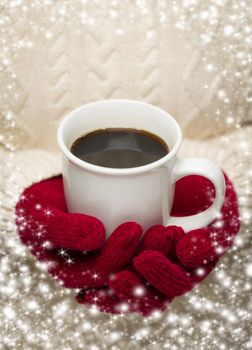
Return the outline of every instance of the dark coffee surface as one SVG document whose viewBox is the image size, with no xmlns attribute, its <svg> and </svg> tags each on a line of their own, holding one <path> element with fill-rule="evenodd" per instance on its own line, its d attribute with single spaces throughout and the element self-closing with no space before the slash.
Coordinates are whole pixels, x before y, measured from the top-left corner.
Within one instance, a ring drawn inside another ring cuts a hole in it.
<svg viewBox="0 0 252 350">
<path fill-rule="evenodd" d="M 77 139 L 72 145 L 70 149 L 71 152 L 80 159 L 95 165 L 112 168 L 129 168 L 141 166 L 155 161 L 166 155 L 169 151 L 168 147 L 162 139 L 155 135 L 143 130 L 139 130 L 124 128 L 109 128 L 107 129 L 102 129 L 91 132 Z"/>
</svg>

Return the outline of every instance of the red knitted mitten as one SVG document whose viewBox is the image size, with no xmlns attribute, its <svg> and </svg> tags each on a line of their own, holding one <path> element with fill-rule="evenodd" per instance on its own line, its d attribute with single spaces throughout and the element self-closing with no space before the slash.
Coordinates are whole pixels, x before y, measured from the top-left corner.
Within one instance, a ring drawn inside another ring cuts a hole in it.
<svg viewBox="0 0 252 350">
<path fill-rule="evenodd" d="M 157 310 L 162 310 L 176 297 L 182 295 L 193 288 L 197 284 L 207 277 L 226 250 L 231 247 L 240 225 L 237 198 L 233 186 L 225 175 L 226 185 L 226 195 L 220 218 L 216 220 L 206 228 L 191 231 L 185 234 L 181 228 L 175 226 L 165 227 L 158 225 L 152 227 L 146 231 L 139 246 L 132 264 L 128 265 L 128 270 L 119 272 L 112 276 L 109 282 L 110 291 L 94 290 L 86 295 L 83 290 L 77 297 L 78 302 L 96 305 L 100 310 L 114 313 L 135 311 L 143 315 L 148 315 Z M 204 178 L 196 176 L 189 176 L 177 182 L 173 210 L 173 215 L 191 215 L 207 208 L 213 201 L 214 190 L 212 184 Z M 184 207 L 182 212 L 181 201 Z"/>
<path fill-rule="evenodd" d="M 76 298 L 78 302 L 88 305 L 95 305 L 99 310 L 113 313 L 130 312 L 137 312 L 142 315 L 148 315 L 157 310 L 164 310 L 169 303 L 176 297 L 184 294 L 205 278 L 209 274 L 225 251 L 230 248 L 239 229 L 239 215 L 236 195 L 230 180 L 225 176 L 227 187 L 225 201 L 221 213 L 221 217 L 207 227 L 185 233 L 180 227 L 156 225 L 146 231 L 141 241 L 142 229 L 136 222 L 123 223 L 116 228 L 107 241 L 103 224 L 96 218 L 88 215 L 67 212 L 64 196 L 62 177 L 58 176 L 32 185 L 24 191 L 16 206 L 16 223 L 21 240 L 39 260 L 46 263 L 50 274 L 68 288 L 81 288 Z M 177 182 L 172 215 L 191 215 L 207 208 L 213 201 L 214 192 L 212 184 L 204 178 L 197 176 L 189 176 Z"/>
</svg>

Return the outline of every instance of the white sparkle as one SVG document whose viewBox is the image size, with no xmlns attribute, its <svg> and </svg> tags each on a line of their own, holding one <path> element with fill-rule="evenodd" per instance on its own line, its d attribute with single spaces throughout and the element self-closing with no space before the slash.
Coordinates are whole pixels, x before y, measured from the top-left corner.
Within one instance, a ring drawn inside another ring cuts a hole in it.
<svg viewBox="0 0 252 350">
<path fill-rule="evenodd" d="M 138 286 L 134 288 L 133 293 L 135 296 L 139 297 L 144 295 L 145 293 L 145 288 L 141 286 Z"/>
<path fill-rule="evenodd" d="M 246 272 L 247 276 L 252 277 L 252 263 L 248 263 L 250 264 L 247 264 L 246 268 Z"/>
<path fill-rule="evenodd" d="M 205 275 L 205 273 L 206 273 L 204 268 L 197 268 L 196 271 L 196 275 L 200 277 Z"/>
<path fill-rule="evenodd" d="M 94 274 L 92 276 L 94 280 L 98 279 L 99 277 L 100 276 L 96 273 L 92 273 Z"/>
<path fill-rule="evenodd" d="M 232 25 L 226 25 L 224 28 L 224 35 L 227 36 L 231 35 L 234 31 L 234 29 Z"/>
<path fill-rule="evenodd" d="M 9 320 L 14 319 L 16 315 L 15 311 L 11 306 L 7 305 L 3 308 L 4 317 L 5 316 L 7 320 Z"/>
</svg>

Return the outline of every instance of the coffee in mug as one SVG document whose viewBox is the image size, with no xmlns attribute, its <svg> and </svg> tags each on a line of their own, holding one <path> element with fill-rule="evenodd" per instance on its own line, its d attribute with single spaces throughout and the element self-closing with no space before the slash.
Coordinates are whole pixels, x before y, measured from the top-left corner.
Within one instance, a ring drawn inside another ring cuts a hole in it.
<svg viewBox="0 0 252 350">
<path fill-rule="evenodd" d="M 70 149 L 71 152 L 77 157 L 82 160 L 95 165 L 112 168 L 130 168 L 142 166 L 153 162 L 168 154 L 169 150 L 168 145 L 158 136 L 147 131 L 128 128 L 106 128 L 90 132 L 74 141 Z"/>
</svg>

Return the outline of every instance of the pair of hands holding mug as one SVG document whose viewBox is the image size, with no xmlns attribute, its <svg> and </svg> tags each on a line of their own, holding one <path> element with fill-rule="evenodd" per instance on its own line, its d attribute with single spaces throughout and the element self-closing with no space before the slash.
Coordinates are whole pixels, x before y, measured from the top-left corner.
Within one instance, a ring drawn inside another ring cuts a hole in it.
<svg viewBox="0 0 252 350">
<path fill-rule="evenodd" d="M 163 309 L 175 297 L 183 294 L 207 276 L 217 262 L 220 255 L 229 247 L 238 228 L 238 212 L 236 199 L 232 188 L 226 190 L 226 198 L 233 195 L 232 201 L 223 205 L 225 194 L 225 182 L 223 172 L 212 161 L 196 158 L 176 159 L 177 153 L 182 141 L 181 129 L 174 118 L 160 108 L 141 102 L 126 100 L 109 100 L 90 103 L 71 112 L 62 122 L 58 130 L 58 142 L 63 154 L 63 182 L 61 177 L 52 178 L 32 186 L 25 190 L 16 207 L 18 230 L 22 241 L 39 260 L 47 262 L 48 271 L 66 287 L 81 289 L 76 299 L 81 303 L 96 304 L 100 310 L 112 312 L 133 311 L 146 315 L 157 309 Z M 169 147 L 169 153 L 157 160 L 142 166 L 123 169 L 101 167 L 83 161 L 70 152 L 70 148 L 74 141 L 80 137 L 80 132 L 85 133 L 106 127 L 117 128 L 126 126 L 131 128 L 147 130 L 162 139 Z M 185 186 L 176 191 L 174 203 L 175 182 L 181 179 Z M 205 227 L 218 217 L 221 218 L 221 225 Z M 229 226 L 230 212 L 235 214 L 234 226 Z M 172 202 L 175 214 L 180 217 L 170 216 Z M 131 222 L 125 222 L 127 217 L 131 218 Z M 164 225 L 156 225 L 157 221 Z M 81 214 L 86 212 L 91 215 Z"/>
<path fill-rule="evenodd" d="M 68 213 L 65 201 L 62 178 L 58 176 L 35 184 L 25 190 L 16 205 L 16 220 L 19 234 L 22 241 L 39 260 L 47 263 L 49 273 L 62 283 L 65 287 L 81 289 L 76 299 L 80 302 L 91 305 L 96 304 L 100 310 L 110 312 L 135 311 L 141 314 L 146 315 L 157 309 L 162 310 L 175 297 L 183 294 L 191 289 L 199 282 L 206 277 L 215 265 L 219 258 L 231 244 L 239 225 L 236 197 L 231 184 L 226 177 L 227 190 L 225 202 L 222 211 L 222 227 L 216 227 L 212 225 L 206 228 L 192 231 L 185 234 L 182 228 L 175 226 L 154 225 L 144 232 L 141 226 L 135 222 L 127 222 L 119 225 L 107 240 L 104 227 L 100 220 L 88 215 L 75 213 Z M 209 205 L 211 201 L 206 193 L 214 190 L 206 179 L 197 177 L 187 177 L 180 181 L 176 189 L 174 208 L 174 214 L 188 214 L 199 211 Z M 194 196 L 198 199 L 193 206 L 191 200 Z M 185 189 L 188 193 L 188 198 L 184 197 Z M 231 225 L 231 218 L 235 219 Z"/>
</svg>

